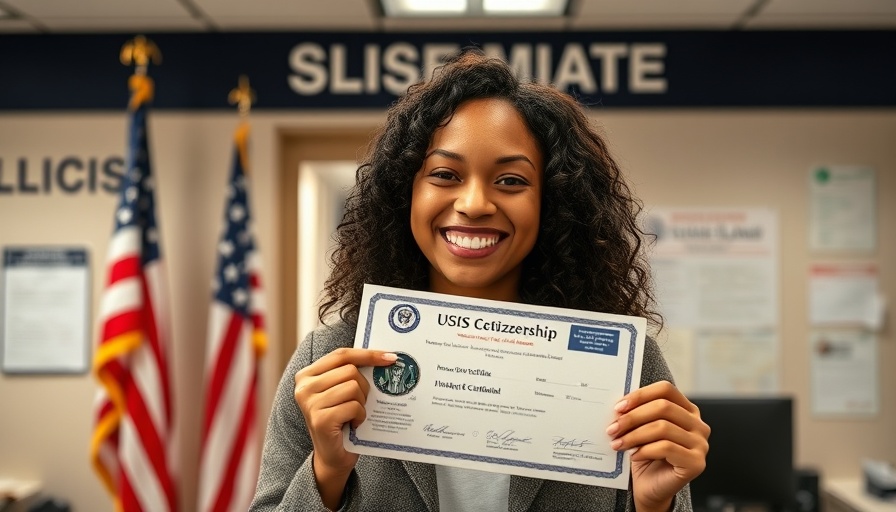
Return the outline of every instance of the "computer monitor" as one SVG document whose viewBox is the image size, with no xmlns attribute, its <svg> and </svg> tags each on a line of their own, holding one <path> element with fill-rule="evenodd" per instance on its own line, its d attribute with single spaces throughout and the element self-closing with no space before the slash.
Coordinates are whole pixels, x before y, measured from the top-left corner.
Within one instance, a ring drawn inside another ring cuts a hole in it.
<svg viewBox="0 0 896 512">
<path fill-rule="evenodd" d="M 706 470 L 690 484 L 695 511 L 756 512 L 781 512 L 794 510 L 793 425 L 792 401 L 791 397 L 743 398 L 689 397 L 700 410 L 702 420 L 711 427 Z"/>
</svg>

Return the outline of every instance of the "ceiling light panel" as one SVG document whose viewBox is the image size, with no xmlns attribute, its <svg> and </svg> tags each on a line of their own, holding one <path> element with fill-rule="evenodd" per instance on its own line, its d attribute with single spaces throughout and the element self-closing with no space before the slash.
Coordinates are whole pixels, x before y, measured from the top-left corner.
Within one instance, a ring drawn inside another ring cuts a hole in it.
<svg viewBox="0 0 896 512">
<path fill-rule="evenodd" d="M 468 0 L 381 0 L 385 16 L 396 17 L 421 16 L 462 16 L 469 10 Z"/>
<path fill-rule="evenodd" d="M 466 17 L 470 18 L 486 16 L 502 16 L 507 17 L 524 16 L 556 17 L 565 15 L 567 8 L 568 0 L 380 0 L 386 17 Z"/>
</svg>

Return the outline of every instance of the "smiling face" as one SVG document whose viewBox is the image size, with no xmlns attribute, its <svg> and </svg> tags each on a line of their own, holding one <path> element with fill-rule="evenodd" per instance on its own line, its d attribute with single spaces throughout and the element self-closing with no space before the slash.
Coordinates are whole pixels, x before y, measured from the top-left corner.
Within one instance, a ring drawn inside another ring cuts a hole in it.
<svg viewBox="0 0 896 512">
<path fill-rule="evenodd" d="M 518 288 L 522 261 L 534 246 L 538 234 L 543 172 L 543 156 L 534 137 L 517 111 L 508 101 L 497 99 L 476 99 L 461 104 L 447 123 L 435 131 L 422 166 L 414 178 L 411 209 L 411 229 L 416 242 L 430 264 L 430 290 L 435 292 L 502 300 L 518 300 Z"/>
</svg>

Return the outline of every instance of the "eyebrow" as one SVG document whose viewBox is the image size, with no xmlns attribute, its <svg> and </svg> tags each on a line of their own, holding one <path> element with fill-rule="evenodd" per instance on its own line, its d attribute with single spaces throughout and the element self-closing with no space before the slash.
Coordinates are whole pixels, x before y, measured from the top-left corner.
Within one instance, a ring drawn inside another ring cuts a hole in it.
<svg viewBox="0 0 896 512">
<path fill-rule="evenodd" d="M 527 162 L 533 169 L 537 169 L 533 162 L 526 156 L 522 154 L 516 154 L 501 157 L 496 160 L 495 164 L 505 164 L 520 161 Z M 461 154 L 443 149 L 437 148 L 425 155 L 424 160 L 428 159 L 431 155 L 436 154 L 444 157 L 462 162 L 467 161 Z"/>
</svg>

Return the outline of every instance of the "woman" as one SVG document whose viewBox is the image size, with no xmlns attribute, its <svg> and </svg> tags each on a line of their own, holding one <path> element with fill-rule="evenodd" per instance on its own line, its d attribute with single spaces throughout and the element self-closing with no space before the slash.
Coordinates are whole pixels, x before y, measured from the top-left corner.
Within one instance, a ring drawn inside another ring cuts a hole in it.
<svg viewBox="0 0 896 512">
<path fill-rule="evenodd" d="M 351 348 L 364 283 L 483 298 L 647 317 L 658 329 L 661 317 L 654 312 L 649 271 L 641 253 L 641 232 L 635 221 L 640 205 L 627 188 L 601 137 L 595 133 L 578 105 L 566 95 L 545 86 L 517 80 L 506 64 L 469 50 L 451 60 L 428 82 L 416 85 L 393 106 L 358 175 L 358 183 L 348 199 L 319 316 L 331 325 L 317 329 L 303 341 L 283 375 L 268 426 L 260 477 L 252 510 L 636 510 L 640 512 L 692 509 L 687 484 L 704 469 L 709 431 L 696 408 L 677 390 L 655 342 L 648 338 L 642 370 L 642 387 L 618 401 L 616 421 L 605 427 L 615 450 L 634 449 L 630 491 L 466 470 L 352 454 L 342 448 L 342 426 L 363 423 L 369 385 L 357 367 L 391 365 L 396 354 Z"/>
</svg>

